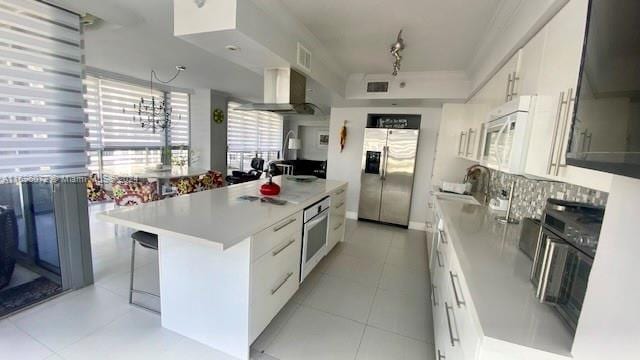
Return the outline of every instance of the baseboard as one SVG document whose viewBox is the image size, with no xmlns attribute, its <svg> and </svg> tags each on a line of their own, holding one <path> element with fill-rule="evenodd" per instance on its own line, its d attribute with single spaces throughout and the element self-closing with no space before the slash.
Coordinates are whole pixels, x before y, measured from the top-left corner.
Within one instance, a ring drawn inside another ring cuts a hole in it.
<svg viewBox="0 0 640 360">
<path fill-rule="evenodd" d="M 418 222 L 410 221 L 409 224 L 409 229 L 411 229 L 421 231 L 427 231 L 427 224 L 423 222 Z"/>
<path fill-rule="evenodd" d="M 346 218 L 349 219 L 357 220 L 358 219 L 357 212 L 353 211 L 346 211 Z"/>
</svg>

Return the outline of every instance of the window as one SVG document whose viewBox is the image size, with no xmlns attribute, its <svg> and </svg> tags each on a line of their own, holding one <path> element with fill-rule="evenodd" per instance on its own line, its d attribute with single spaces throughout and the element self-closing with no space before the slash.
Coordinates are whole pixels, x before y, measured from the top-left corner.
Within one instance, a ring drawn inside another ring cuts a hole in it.
<svg viewBox="0 0 640 360">
<path fill-rule="evenodd" d="M 149 129 L 142 128 L 139 122 L 132 119 L 135 113 L 134 107 L 142 96 L 146 101 L 151 99 L 150 88 L 115 80 L 105 79 L 89 76 L 85 81 L 88 120 L 87 124 L 89 148 L 89 170 L 100 173 L 104 168 L 131 165 L 152 164 L 161 162 L 162 150 L 166 145 L 172 147 L 172 153 L 176 156 L 183 156 L 188 153 L 189 139 L 189 94 L 177 92 L 164 92 L 154 89 L 153 96 L 157 98 L 165 98 L 168 104 L 172 109 L 172 126 L 166 135 L 164 131 L 158 130 L 154 133 Z"/>
<path fill-rule="evenodd" d="M 0 38 L 0 176 L 85 174 L 87 160 L 86 153 L 85 126 L 86 116 L 83 111 L 83 62 L 82 39 L 78 16 L 36 1 L 3 0 L 0 27 L 2 34 Z"/>
<path fill-rule="evenodd" d="M 236 109 L 240 104 L 236 102 L 229 102 L 228 107 L 228 131 L 227 135 L 228 149 L 227 155 L 228 171 L 230 173 L 235 170 L 246 171 L 250 169 L 250 160 L 256 156 L 264 159 L 265 163 L 279 158 L 282 146 L 283 124 L 282 116 L 274 113 L 261 111 L 241 111 Z"/>
</svg>

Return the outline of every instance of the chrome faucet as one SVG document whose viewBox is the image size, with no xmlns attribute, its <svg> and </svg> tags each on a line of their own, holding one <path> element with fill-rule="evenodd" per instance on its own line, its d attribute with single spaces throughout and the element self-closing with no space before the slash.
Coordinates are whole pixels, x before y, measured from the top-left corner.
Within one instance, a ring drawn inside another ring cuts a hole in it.
<svg viewBox="0 0 640 360">
<path fill-rule="evenodd" d="M 501 216 L 496 218 L 496 220 L 502 223 L 507 224 L 518 224 L 519 222 L 517 219 L 511 218 L 512 203 L 514 195 L 514 192 L 516 184 L 516 180 L 514 180 L 511 184 L 509 194 L 507 211 L 505 215 L 506 216 Z"/>
<path fill-rule="evenodd" d="M 487 205 L 490 199 L 490 193 L 491 173 L 490 169 L 482 165 L 477 165 L 477 164 L 468 168 L 466 174 L 464 178 L 465 183 L 469 182 L 470 178 L 474 176 L 482 175 L 483 189 L 483 195 L 484 199 L 483 204 Z"/>
</svg>

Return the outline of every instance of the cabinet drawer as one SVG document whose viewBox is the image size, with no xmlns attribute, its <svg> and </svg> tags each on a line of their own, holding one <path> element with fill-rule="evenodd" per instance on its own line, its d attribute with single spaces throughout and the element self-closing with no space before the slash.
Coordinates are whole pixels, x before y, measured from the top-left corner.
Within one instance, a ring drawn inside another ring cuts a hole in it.
<svg viewBox="0 0 640 360">
<path fill-rule="evenodd" d="M 275 249 L 261 257 L 251 265 L 251 300 L 250 305 L 251 309 L 250 328 L 251 342 L 258 336 L 299 288 L 301 239 L 300 234 L 295 237 L 293 242 L 285 243 L 281 248 Z"/>
<path fill-rule="evenodd" d="M 302 212 L 299 212 L 284 219 L 264 230 L 256 234 L 252 237 L 251 250 L 251 259 L 254 261 L 269 251 L 282 245 L 289 241 L 294 236 L 302 234 Z"/>
<path fill-rule="evenodd" d="M 448 318 L 441 331 L 446 331 L 446 336 L 449 343 L 449 347 L 442 350 L 457 358 L 463 354 L 469 359 L 475 359 L 476 354 L 481 335 L 480 331 L 476 326 L 471 301 L 467 291 L 466 282 L 463 275 L 453 247 L 450 241 L 442 245 L 440 250 L 444 253 L 443 257 L 447 263 L 441 268 L 439 268 L 438 279 L 443 299 L 449 308 L 443 310 L 443 316 L 447 315 L 448 310 Z M 457 340 L 452 347 L 451 342 L 451 333 Z"/>
<path fill-rule="evenodd" d="M 346 199 L 347 187 L 345 186 L 333 191 L 330 196 L 331 196 L 332 208 L 340 209 L 340 204 L 344 207 L 346 203 Z"/>
<path fill-rule="evenodd" d="M 344 215 L 336 214 L 330 214 L 329 221 L 329 231 L 327 245 L 327 255 L 333 248 L 337 243 L 341 241 L 344 234 L 346 223 L 346 219 Z"/>
</svg>

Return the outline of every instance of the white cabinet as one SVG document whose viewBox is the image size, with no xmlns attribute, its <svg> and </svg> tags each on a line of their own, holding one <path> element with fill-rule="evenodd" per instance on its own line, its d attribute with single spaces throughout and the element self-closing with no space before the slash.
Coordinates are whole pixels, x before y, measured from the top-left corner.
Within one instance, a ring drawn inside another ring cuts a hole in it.
<svg viewBox="0 0 640 360">
<path fill-rule="evenodd" d="M 329 218 L 329 230 L 327 245 L 327 253 L 329 253 L 335 246 L 338 242 L 343 241 L 346 227 L 346 192 L 347 188 L 346 185 L 338 189 L 331 194 L 331 206 Z"/>
<path fill-rule="evenodd" d="M 435 348 L 436 359 L 445 360 L 457 360 L 476 359 L 481 333 L 475 319 L 464 279 L 459 266 L 455 252 L 446 232 L 441 230 L 434 257 L 435 263 L 432 270 L 432 282 L 431 301 L 433 316 Z"/>
<path fill-rule="evenodd" d="M 302 211 L 260 232 L 252 237 L 251 248 L 252 257 L 250 281 L 250 341 L 252 342 L 264 329 L 298 289 L 300 276 L 300 261 L 302 229 Z"/>
<path fill-rule="evenodd" d="M 458 156 L 471 161 L 480 161 L 481 155 L 481 145 L 482 125 L 486 118 L 489 110 L 488 106 L 481 104 L 466 104 L 464 110 L 464 117 L 461 130 Z"/>
<path fill-rule="evenodd" d="M 518 78 L 516 84 L 516 88 L 519 95 L 536 95 L 538 92 L 539 77 L 546 35 L 546 28 L 543 28 L 520 50 L 520 64 L 518 74 Z"/>
<path fill-rule="evenodd" d="M 532 117 L 532 124 L 530 142 L 525 172 L 530 175 L 557 180 L 606 191 L 610 188 L 611 175 L 591 170 L 567 166 L 565 155 L 570 134 L 572 117 L 579 72 L 585 28 L 588 0 L 570 0 L 546 26 L 539 35 L 544 38 L 537 82 L 537 95 L 536 104 Z M 535 65 L 538 52 L 532 51 L 534 58 L 530 62 Z M 530 49 L 534 49 L 540 44 L 534 43 Z M 540 38 L 535 38 L 531 41 L 540 42 Z"/>
</svg>

